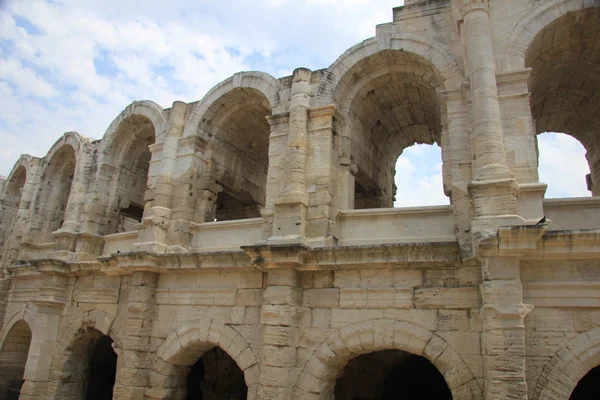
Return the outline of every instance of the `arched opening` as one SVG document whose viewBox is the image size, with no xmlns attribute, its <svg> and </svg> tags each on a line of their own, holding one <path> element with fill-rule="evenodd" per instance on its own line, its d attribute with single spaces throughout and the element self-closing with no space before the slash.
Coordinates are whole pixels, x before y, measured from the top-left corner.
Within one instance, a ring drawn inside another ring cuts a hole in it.
<svg viewBox="0 0 600 400">
<path fill-rule="evenodd" d="M 117 355 L 112 347 L 112 339 L 95 329 L 88 329 L 79 331 L 78 336 L 72 345 L 70 353 L 63 367 L 57 398 L 62 399 L 111 400 L 116 376 Z"/>
<path fill-rule="evenodd" d="M 449 199 L 443 191 L 442 161 L 441 148 L 436 144 L 431 145 L 423 144 L 417 144 L 403 150 L 395 165 L 395 175 L 394 179 L 395 187 L 395 196 L 394 207 L 406 207 L 440 205 L 449 204 Z"/>
<path fill-rule="evenodd" d="M 5 339 L 0 350 L 0 399 L 15 400 L 19 398 L 21 387 L 23 383 L 24 373 L 30 346 L 32 334 L 28 324 L 22 320 L 17 322 L 12 326 Z"/>
<path fill-rule="evenodd" d="M 204 116 L 200 125 L 200 129 L 206 137 L 211 138 L 209 143 L 210 165 L 205 171 L 204 190 L 205 205 L 201 206 L 204 222 L 234 220 L 259 217 L 266 200 L 266 190 L 269 159 L 269 142 L 270 128 L 266 117 L 272 114 L 269 100 L 258 90 L 246 88 L 237 88 L 222 96 L 209 107 Z"/>
<path fill-rule="evenodd" d="M 546 198 L 554 198 L 581 197 L 590 196 L 590 178 L 589 165 L 585 157 L 586 151 L 583 145 L 575 138 L 566 134 L 547 132 L 537 136 L 538 158 L 538 169 L 540 181 L 549 185 L 545 195 Z M 556 162 L 561 159 L 564 162 Z"/>
<path fill-rule="evenodd" d="M 24 166 L 20 165 L 11 175 L 5 183 L 5 187 L 1 203 L 0 214 L 0 259 L 2 258 L 4 243 L 7 240 L 11 230 L 13 220 L 19 207 L 22 191 L 25 184 L 27 171 Z"/>
<path fill-rule="evenodd" d="M 75 172 L 76 159 L 73 147 L 69 145 L 64 145 L 48 160 L 35 200 L 35 205 L 34 214 L 30 231 L 30 235 L 34 235 L 29 240 L 34 240 L 40 243 L 47 243 L 53 241 L 52 233 L 61 228 L 65 217 L 73 179 Z"/>
<path fill-rule="evenodd" d="M 423 357 L 399 350 L 385 350 L 361 355 L 351 360 L 346 366 L 342 375 L 337 379 L 335 389 L 335 400 L 389 400 L 402 398 L 411 399 L 423 399 L 452 400 L 452 394 L 443 376 L 432 363 Z"/>
<path fill-rule="evenodd" d="M 396 191 L 394 182 L 396 162 L 405 149 L 415 144 L 440 144 L 442 133 L 441 99 L 437 92 L 443 83 L 443 78 L 431 63 L 419 56 L 408 52 L 387 50 L 370 56 L 353 66 L 342 78 L 334 94 L 334 100 L 347 120 L 345 136 L 349 137 L 349 152 L 352 163 L 356 165 L 354 176 L 355 184 L 354 208 L 393 208 Z M 403 195 L 399 192 L 398 199 Z"/>
<path fill-rule="evenodd" d="M 570 397 L 570 400 L 593 400 L 597 399 L 600 392 L 600 366 L 598 366 L 585 375 L 578 383 L 576 387 L 573 391 Z"/>
<path fill-rule="evenodd" d="M 141 222 L 146 202 L 151 155 L 149 146 L 155 143 L 155 128 L 152 122 L 144 116 L 134 115 L 122 121 L 115 135 L 114 141 L 104 150 L 105 163 L 102 167 L 97 190 L 109 191 L 108 210 L 105 223 L 100 228 L 100 234 L 110 234 L 135 230 L 135 225 Z"/>
<path fill-rule="evenodd" d="M 27 172 L 24 166 L 20 165 L 9 178 L 5 185 L 5 191 L 3 201 L 3 203 L 9 202 L 17 208 L 21 195 L 21 193 L 26 181 L 26 174 Z"/>
<path fill-rule="evenodd" d="M 551 132 L 563 132 L 577 139 L 585 148 L 591 174 L 588 180 L 593 195 L 600 195 L 600 142 L 597 137 L 600 130 L 600 49 L 597 44 L 600 40 L 600 33 L 597 28 L 600 23 L 600 6 L 573 12 L 559 18 L 547 26 L 535 37 L 526 54 L 525 64 L 532 69 L 529 84 L 531 95 L 532 115 L 535 123 L 536 133 Z M 554 162 L 567 163 L 572 161 L 563 156 Z"/>
<path fill-rule="evenodd" d="M 186 380 L 186 400 L 246 400 L 248 390 L 245 382 L 243 372 L 228 354 L 218 347 L 207 352 L 193 365 L 189 369 Z"/>
</svg>

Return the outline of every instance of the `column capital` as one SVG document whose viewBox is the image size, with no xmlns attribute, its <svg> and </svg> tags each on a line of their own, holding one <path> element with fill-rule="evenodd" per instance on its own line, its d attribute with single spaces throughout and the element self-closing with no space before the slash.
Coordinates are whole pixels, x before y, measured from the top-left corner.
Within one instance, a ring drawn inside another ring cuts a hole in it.
<svg viewBox="0 0 600 400">
<path fill-rule="evenodd" d="M 487 11 L 489 10 L 489 2 L 492 0 L 462 0 L 462 8 L 461 6 L 463 16 L 467 14 L 469 12 L 473 10 L 479 9 Z"/>
</svg>

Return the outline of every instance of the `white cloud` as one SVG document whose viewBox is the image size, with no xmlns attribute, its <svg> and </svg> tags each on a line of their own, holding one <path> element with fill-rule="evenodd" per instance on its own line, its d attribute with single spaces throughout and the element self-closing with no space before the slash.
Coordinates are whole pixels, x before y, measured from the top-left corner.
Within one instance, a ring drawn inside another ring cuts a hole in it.
<svg viewBox="0 0 600 400">
<path fill-rule="evenodd" d="M 591 192 L 588 191 L 585 177 L 589 172 L 589 166 L 585 157 L 586 150 L 581 143 L 572 137 L 565 134 L 553 133 L 545 133 L 538 136 L 539 160 L 539 180 L 549 185 L 546 194 L 546 198 L 575 197 L 583 197 L 590 196 Z"/>
<path fill-rule="evenodd" d="M 436 145 L 414 145 L 404 150 L 403 154 L 399 157 L 396 166 L 396 170 L 395 181 L 397 188 L 395 207 L 405 207 L 449 204 L 449 199 L 443 192 L 441 149 Z"/>
</svg>

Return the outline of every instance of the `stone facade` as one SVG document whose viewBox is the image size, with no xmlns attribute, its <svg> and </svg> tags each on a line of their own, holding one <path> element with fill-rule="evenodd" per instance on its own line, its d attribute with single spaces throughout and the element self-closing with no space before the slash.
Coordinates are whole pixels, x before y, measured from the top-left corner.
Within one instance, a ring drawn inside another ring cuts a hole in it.
<svg viewBox="0 0 600 400">
<path fill-rule="evenodd" d="M 591 172 L 587 182 L 594 196 L 600 194 L 600 0 L 409 0 L 393 11 L 393 22 L 377 26 L 377 36 L 352 47 L 325 70 L 297 69 L 292 76 L 277 79 L 260 72 L 240 72 L 216 86 L 198 103 L 175 102 L 168 110 L 150 101 L 135 101 L 118 116 L 98 142 L 69 131 L 41 158 L 23 155 L 1 185 L 0 248 L 2 271 L 0 282 L 0 397 L 26 400 L 119 399 L 388 399 L 403 393 L 418 398 L 489 399 L 586 399 L 598 392 L 600 356 L 600 198 L 544 200 L 546 186 L 538 180 L 536 133 L 560 131 L 578 138 L 586 148 Z M 393 210 L 395 161 L 404 149 L 416 142 L 442 146 L 444 190 L 452 205 Z M 548 222 L 536 224 L 546 214 Z"/>
</svg>

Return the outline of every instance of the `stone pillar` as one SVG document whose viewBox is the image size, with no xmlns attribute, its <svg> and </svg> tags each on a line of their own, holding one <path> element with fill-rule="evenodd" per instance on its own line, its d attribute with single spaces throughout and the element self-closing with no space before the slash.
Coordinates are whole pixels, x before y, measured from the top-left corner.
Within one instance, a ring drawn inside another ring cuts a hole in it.
<svg viewBox="0 0 600 400">
<path fill-rule="evenodd" d="M 285 164 L 281 178 L 283 186 L 279 196 L 275 203 L 275 213 L 273 231 L 273 235 L 268 243 L 300 243 L 304 241 L 306 225 L 306 215 L 308 204 L 306 189 L 306 173 L 308 138 L 308 109 L 310 105 L 310 84 L 312 73 L 309 69 L 299 68 L 294 71 L 292 81 L 287 146 L 285 154 Z"/>
<path fill-rule="evenodd" d="M 448 122 L 447 126 L 448 134 L 447 152 L 449 160 L 444 160 L 444 165 L 449 164 L 451 183 L 450 195 L 452 199 L 456 237 L 460 245 L 463 257 L 467 259 L 473 256 L 472 242 L 470 233 L 471 229 L 471 199 L 469 195 L 468 186 L 471 181 L 472 159 L 471 139 L 469 132 L 468 105 L 462 90 L 454 90 L 441 93 L 446 105 Z"/>
<path fill-rule="evenodd" d="M 485 382 L 485 399 L 522 400 L 527 400 L 525 327 L 524 320 L 528 313 L 533 309 L 533 305 L 523 304 L 523 289 L 520 277 L 520 263 L 518 257 L 499 257 L 495 256 L 482 259 L 483 282 L 480 287 L 482 299 L 481 317 L 483 322 L 483 347 Z"/>
<path fill-rule="evenodd" d="M 186 251 L 192 242 L 193 236 L 192 222 L 200 223 L 214 220 L 214 206 L 217 195 L 210 190 L 217 190 L 213 179 L 203 178 L 206 165 L 210 164 L 205 155 L 206 143 L 196 135 L 178 139 L 178 146 L 177 159 L 174 166 L 175 169 L 171 201 L 171 219 L 167 236 L 168 251 Z M 211 186 L 208 181 L 213 182 Z"/>
<path fill-rule="evenodd" d="M 185 122 L 186 106 L 185 102 L 175 101 L 169 112 L 167 134 L 163 143 L 151 145 L 153 158 L 160 157 L 160 162 L 151 161 L 148 180 L 151 188 L 146 193 L 145 198 L 146 204 L 141 224 L 139 224 L 140 232 L 137 243 L 133 247 L 134 251 L 164 252 L 167 246 L 167 233 L 169 229 L 172 214 L 171 203 L 173 192 L 173 187 L 177 179 L 175 166 L 178 154 L 178 141 L 182 135 Z"/>
<path fill-rule="evenodd" d="M 267 271 L 267 288 L 265 289 L 261 311 L 261 323 L 263 327 L 263 345 L 258 397 L 260 399 L 291 399 L 292 391 L 294 384 L 294 373 L 296 365 L 296 337 L 298 308 L 301 306 L 302 292 L 299 286 L 298 272 L 290 268 L 276 269 Z"/>
<path fill-rule="evenodd" d="M 153 355 L 148 353 L 150 340 L 152 333 L 152 322 L 156 312 L 155 302 L 156 290 L 159 274 L 151 272 L 134 272 L 131 277 L 127 307 L 127 317 L 122 328 L 126 335 L 123 340 L 122 347 L 118 353 L 116 382 L 113 391 L 113 400 L 143 400 L 145 390 L 148 385 L 148 372 Z"/>
<path fill-rule="evenodd" d="M 473 240 L 476 248 L 480 241 L 495 236 L 498 226 L 523 224 L 523 220 L 518 217 L 517 196 L 518 187 L 507 164 L 496 79 L 495 63 L 491 33 L 488 0 L 463 0 L 463 21 L 462 30 L 466 53 L 466 60 L 470 84 L 472 129 L 471 134 L 474 163 L 474 179 L 468 187 L 474 200 L 474 219 L 472 224 Z"/>
<path fill-rule="evenodd" d="M 50 274 L 44 276 L 38 297 L 34 300 L 36 307 L 35 325 L 32 330 L 32 337 L 24 375 L 24 383 L 21 390 L 20 400 L 40 400 L 45 399 L 48 393 L 52 399 L 54 395 L 53 389 L 56 385 L 49 387 L 49 381 L 55 382 L 57 379 L 51 379 L 51 374 L 59 374 L 63 371 L 51 371 L 51 365 L 58 338 L 59 325 L 63 309 L 66 304 L 68 277 L 61 274 Z"/>
<path fill-rule="evenodd" d="M 312 108 L 309 112 L 309 143 L 312 150 L 310 154 L 307 171 L 308 191 L 308 206 L 306 226 L 306 237 L 314 244 L 321 246 L 330 246 L 335 244 L 334 236 L 336 212 L 334 205 L 334 198 L 338 196 L 334 163 L 337 158 L 338 135 L 336 127 L 336 121 L 339 117 L 333 104 L 324 107 Z"/>
</svg>

